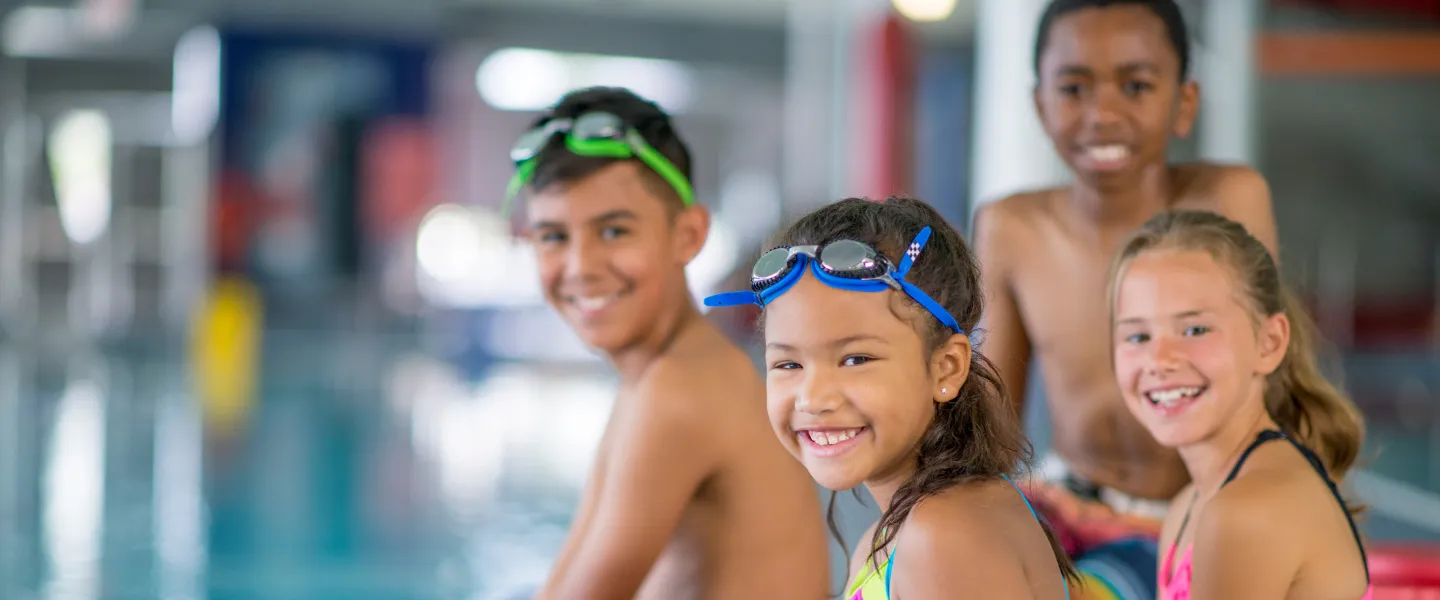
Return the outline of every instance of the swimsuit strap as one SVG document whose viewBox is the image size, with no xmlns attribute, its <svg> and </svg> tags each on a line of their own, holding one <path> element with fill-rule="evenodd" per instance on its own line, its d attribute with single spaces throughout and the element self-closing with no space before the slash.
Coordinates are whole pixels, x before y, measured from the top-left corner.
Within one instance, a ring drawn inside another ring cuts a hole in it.
<svg viewBox="0 0 1440 600">
<path fill-rule="evenodd" d="M 1239 470 L 1245 459 L 1256 447 L 1273 440 L 1283 439 L 1289 442 L 1307 461 L 1326 484 L 1334 498 L 1341 507 L 1358 548 L 1366 571 L 1367 583 L 1369 582 L 1368 558 L 1361 538 L 1348 506 L 1328 472 L 1319 456 L 1312 450 L 1282 431 L 1272 430 L 1263 430 L 1241 457 L 1221 487 L 1233 480 L 1238 474 Z"/>
<path fill-rule="evenodd" d="M 1261 431 L 1250 445 L 1246 447 L 1225 479 L 1222 483 L 1221 488 L 1233 480 L 1239 473 L 1244 463 L 1255 449 L 1264 444 L 1277 439 L 1283 439 L 1287 436 L 1276 430 L 1267 429 Z M 1198 499 L 1199 490 L 1196 489 L 1174 539 L 1177 545 L 1188 525 L 1194 505 Z"/>
<path fill-rule="evenodd" d="M 1002 474 L 1001 476 L 1015 488 L 1037 522 L 1043 522 L 1028 498 L 1017 484 L 1007 476 Z M 1068 600 L 1070 596 L 1068 588 L 1068 582 L 1065 578 L 1062 571 L 1062 585 L 1065 591 L 1065 598 Z M 888 586 L 887 591 L 888 594 Z"/>
<path fill-rule="evenodd" d="M 1221 485 L 1222 488 L 1237 477 L 1243 465 L 1253 451 L 1262 445 L 1271 441 L 1279 439 L 1288 439 L 1286 435 L 1279 431 L 1271 429 L 1267 429 L 1261 431 L 1247 448 L 1243 452 Z"/>
<path fill-rule="evenodd" d="M 898 543 L 893 551 L 892 550 L 886 564 L 886 571 L 884 583 L 885 593 L 886 600 L 890 600 L 891 596 L 891 583 L 893 575 L 895 571 L 894 567 L 895 557 L 898 550 Z"/>
</svg>

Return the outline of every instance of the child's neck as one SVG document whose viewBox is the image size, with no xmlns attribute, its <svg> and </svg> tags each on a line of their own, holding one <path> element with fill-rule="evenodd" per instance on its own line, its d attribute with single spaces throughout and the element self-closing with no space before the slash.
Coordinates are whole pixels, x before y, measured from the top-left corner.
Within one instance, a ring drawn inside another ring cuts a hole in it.
<svg viewBox="0 0 1440 600">
<path fill-rule="evenodd" d="M 644 373 L 655 361 L 668 352 L 687 331 L 706 324 L 686 289 L 684 300 L 672 303 L 670 309 L 658 315 L 649 331 L 636 343 L 613 354 L 609 358 L 623 382 L 639 382 Z"/>
<path fill-rule="evenodd" d="M 1094 186 L 1077 179 L 1070 189 L 1070 205 L 1083 219 L 1101 229 L 1117 228 L 1128 231 L 1138 226 L 1156 214 L 1169 208 L 1173 201 L 1173 191 L 1171 170 L 1168 164 L 1159 164 L 1146 168 L 1140 175 L 1138 180 L 1122 186 Z"/>
<path fill-rule="evenodd" d="M 918 467 L 917 458 L 913 453 L 909 458 L 902 462 L 903 467 L 898 467 L 885 475 L 863 482 L 882 512 L 888 510 L 895 494 L 902 485 L 916 473 Z"/>
</svg>

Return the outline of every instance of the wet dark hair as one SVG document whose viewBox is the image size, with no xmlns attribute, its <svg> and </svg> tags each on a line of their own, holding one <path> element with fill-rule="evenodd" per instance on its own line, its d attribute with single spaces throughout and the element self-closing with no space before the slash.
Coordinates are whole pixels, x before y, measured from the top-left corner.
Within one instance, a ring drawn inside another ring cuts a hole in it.
<svg viewBox="0 0 1440 600">
<path fill-rule="evenodd" d="M 1104 8 L 1114 6 L 1142 6 L 1153 12 L 1163 23 L 1171 46 L 1176 53 L 1180 65 L 1179 76 L 1182 82 L 1188 78 L 1191 59 L 1189 35 L 1182 12 L 1175 0 L 1052 0 L 1047 6 L 1040 20 L 1036 37 L 1033 61 L 1036 77 L 1040 77 L 1040 68 L 1041 58 L 1049 42 L 1050 33 L 1055 21 L 1070 13 L 1089 8 Z"/>
<path fill-rule="evenodd" d="M 1033 459 L 1033 451 L 1013 406 L 1005 398 L 1003 384 L 993 363 L 977 350 L 971 354 L 969 374 L 953 401 L 935 404 L 935 418 L 919 442 L 918 465 L 915 474 L 898 488 L 889 507 L 885 509 L 871 541 L 871 560 L 876 562 L 880 551 L 893 540 L 899 528 L 919 501 L 961 484 L 1013 475 Z M 820 245 L 843 238 L 869 244 L 897 265 L 913 238 L 926 226 L 933 230 L 927 245 L 905 278 L 950 312 L 964 331 L 972 332 L 984 309 L 978 262 L 960 235 L 934 208 L 920 200 L 907 197 L 891 197 L 879 202 L 854 197 L 825 206 L 799 219 L 777 237 L 774 246 Z M 895 294 L 895 315 L 916 325 L 928 357 L 954 334 L 906 295 Z M 1052 531 L 1041 521 L 1064 576 L 1074 581 L 1077 572 Z M 832 534 L 845 547 L 834 520 L 835 496 L 832 492 L 826 517 Z"/>
<path fill-rule="evenodd" d="M 692 179 L 692 164 L 690 151 L 674 127 L 669 116 L 656 104 L 637 95 L 628 89 L 616 87 L 593 87 L 575 90 L 567 94 L 544 115 L 533 121 L 528 129 L 558 118 L 575 118 L 587 112 L 602 111 L 614 114 L 629 126 L 634 127 L 651 146 L 673 164 L 688 180 Z M 528 187 L 537 191 L 555 185 L 565 185 L 579 181 L 618 161 L 638 158 L 623 159 L 581 156 L 568 151 L 562 135 L 553 137 L 537 157 L 537 164 Z M 661 176 L 646 166 L 644 183 L 651 192 L 666 200 L 667 206 L 677 210 L 684 206 L 681 197 Z"/>
</svg>

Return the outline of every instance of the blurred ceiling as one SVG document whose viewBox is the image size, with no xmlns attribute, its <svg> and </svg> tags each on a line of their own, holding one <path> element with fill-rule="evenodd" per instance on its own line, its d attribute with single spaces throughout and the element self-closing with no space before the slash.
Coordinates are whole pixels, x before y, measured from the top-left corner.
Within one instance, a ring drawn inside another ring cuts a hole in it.
<svg viewBox="0 0 1440 600">
<path fill-rule="evenodd" d="M 520 24 L 553 23 L 561 29 L 597 29 L 619 24 L 643 30 L 645 25 L 661 23 L 677 27 L 694 26 L 712 30 L 734 28 L 783 34 L 791 0 L 0 0 L 0 11 L 7 15 L 6 29 L 33 29 L 34 19 L 15 19 L 15 13 L 50 13 L 82 7 L 98 8 L 133 14 L 136 18 L 122 38 L 89 40 L 67 45 L 62 34 L 31 35 L 44 51 L 37 54 L 59 59 L 82 58 L 101 60 L 167 60 L 174 43 L 186 29 L 202 23 L 253 24 L 383 34 L 440 35 L 448 39 L 474 38 L 508 19 Z M 958 0 L 954 13 L 947 21 L 920 25 L 920 33 L 927 39 L 963 39 L 973 24 L 975 0 Z M 887 0 L 794 0 L 820 7 L 847 2 L 859 5 Z"/>
</svg>

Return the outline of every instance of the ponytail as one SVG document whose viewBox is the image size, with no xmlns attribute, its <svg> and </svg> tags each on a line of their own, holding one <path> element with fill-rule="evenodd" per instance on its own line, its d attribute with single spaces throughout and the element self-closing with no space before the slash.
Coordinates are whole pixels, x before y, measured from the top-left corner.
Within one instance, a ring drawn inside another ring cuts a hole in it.
<svg viewBox="0 0 1440 600">
<path fill-rule="evenodd" d="M 1339 481 L 1354 464 L 1363 443 L 1364 427 L 1361 414 L 1350 398 L 1327 379 L 1319 368 L 1316 355 L 1317 331 L 1307 312 L 1292 292 L 1282 287 L 1281 295 L 1285 313 L 1290 323 L 1290 337 L 1286 354 L 1280 365 L 1268 380 L 1266 390 L 1266 407 L 1270 415 L 1282 429 L 1295 436 L 1319 456 L 1333 479 Z"/>
</svg>

